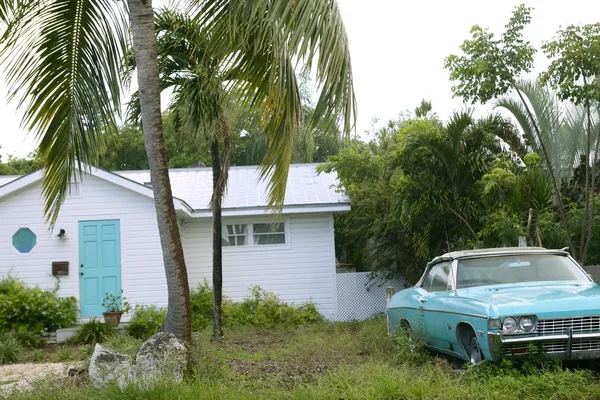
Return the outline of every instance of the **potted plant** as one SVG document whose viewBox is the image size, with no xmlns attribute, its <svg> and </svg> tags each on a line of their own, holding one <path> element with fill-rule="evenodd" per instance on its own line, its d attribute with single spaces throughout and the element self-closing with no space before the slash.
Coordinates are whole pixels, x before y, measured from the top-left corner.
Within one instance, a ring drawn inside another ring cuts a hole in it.
<svg viewBox="0 0 600 400">
<path fill-rule="evenodd" d="M 111 326 L 116 328 L 119 324 L 121 319 L 122 314 L 128 312 L 131 308 L 129 304 L 126 300 L 124 296 L 120 295 L 115 295 L 107 293 L 101 305 L 105 308 L 106 312 L 103 312 L 103 316 L 106 323 Z"/>
</svg>

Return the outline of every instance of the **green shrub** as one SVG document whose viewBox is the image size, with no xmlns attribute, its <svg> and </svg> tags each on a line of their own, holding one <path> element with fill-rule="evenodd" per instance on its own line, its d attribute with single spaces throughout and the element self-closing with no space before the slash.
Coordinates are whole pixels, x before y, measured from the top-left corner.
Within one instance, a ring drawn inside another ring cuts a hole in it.
<svg viewBox="0 0 600 400">
<path fill-rule="evenodd" d="M 52 290 L 43 290 L 37 287 L 27 287 L 20 281 L 8 276 L 8 278 L 0 280 L 0 315 L 4 316 L 0 320 L 0 332 L 4 332 L 23 328 L 33 332 L 52 331 L 60 328 L 74 325 L 77 320 L 77 302 L 74 297 L 62 298 L 57 297 L 58 286 Z"/>
<path fill-rule="evenodd" d="M 28 348 L 36 348 L 43 347 L 47 342 L 39 335 L 34 332 L 28 330 L 24 327 L 19 327 L 19 328 L 8 333 L 15 338 L 23 347 Z"/>
<path fill-rule="evenodd" d="M 166 309 L 152 305 L 150 306 L 136 306 L 134 313 L 126 327 L 127 334 L 135 338 L 145 340 L 160 331 L 164 324 L 166 319 Z"/>
<path fill-rule="evenodd" d="M 251 296 L 240 303 L 224 298 L 222 304 L 224 326 L 234 326 L 247 325 L 263 327 L 270 327 L 278 324 L 293 325 L 322 321 L 322 317 L 317 310 L 314 303 L 306 303 L 299 306 L 294 306 L 281 301 L 275 294 L 265 291 L 259 287 L 253 287 Z M 211 324 L 213 313 L 213 292 L 206 281 L 196 289 L 192 291 L 190 296 L 192 315 L 192 330 L 197 331 L 203 329 Z"/>
<path fill-rule="evenodd" d="M 88 344 L 103 343 L 116 334 L 116 330 L 114 328 L 103 322 L 94 319 L 79 326 L 75 334 L 68 342 L 74 344 Z"/>
<path fill-rule="evenodd" d="M 17 339 L 11 335 L 5 334 L 0 337 L 0 364 L 11 363 L 17 361 L 23 349 L 21 345 Z"/>
</svg>

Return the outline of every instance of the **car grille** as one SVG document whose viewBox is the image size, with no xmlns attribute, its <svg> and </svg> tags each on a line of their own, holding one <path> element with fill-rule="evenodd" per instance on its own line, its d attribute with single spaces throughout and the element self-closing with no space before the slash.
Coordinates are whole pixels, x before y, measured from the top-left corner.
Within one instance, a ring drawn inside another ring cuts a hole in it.
<svg viewBox="0 0 600 400">
<path fill-rule="evenodd" d="M 502 344 L 502 355 L 524 354 L 529 353 L 530 348 L 530 344 L 526 343 L 515 343 L 511 344 Z M 537 351 L 541 351 L 545 353 L 552 353 L 565 352 L 567 348 L 567 343 L 564 341 L 549 341 L 541 344 Z"/>
<path fill-rule="evenodd" d="M 571 346 L 572 351 L 587 351 L 600 350 L 600 339 L 596 338 L 589 339 L 581 339 L 573 340 L 572 347 Z"/>
<path fill-rule="evenodd" d="M 541 335 L 547 335 L 562 334 L 566 333 L 569 328 L 571 328 L 573 333 L 588 333 L 598 331 L 600 331 L 600 316 L 588 316 L 586 317 L 577 317 L 554 319 L 543 319 L 538 321 L 537 333 Z"/>
</svg>

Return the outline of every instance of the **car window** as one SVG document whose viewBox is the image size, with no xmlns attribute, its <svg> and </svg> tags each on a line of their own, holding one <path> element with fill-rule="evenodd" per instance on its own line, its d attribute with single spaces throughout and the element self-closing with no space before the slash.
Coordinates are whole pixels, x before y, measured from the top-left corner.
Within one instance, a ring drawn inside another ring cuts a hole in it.
<svg viewBox="0 0 600 400">
<path fill-rule="evenodd" d="M 434 292 L 445 291 L 448 289 L 448 285 L 449 277 L 451 269 L 451 262 L 443 262 L 435 265 L 430 268 L 421 286 L 423 289 L 429 292 Z"/>
<path fill-rule="evenodd" d="M 508 284 L 527 282 L 552 281 L 580 281 L 589 282 L 588 278 L 578 266 L 566 256 L 545 254 L 521 254 L 515 255 L 488 257 L 481 257 L 458 260 L 457 288 L 464 288 L 489 285 Z"/>
</svg>

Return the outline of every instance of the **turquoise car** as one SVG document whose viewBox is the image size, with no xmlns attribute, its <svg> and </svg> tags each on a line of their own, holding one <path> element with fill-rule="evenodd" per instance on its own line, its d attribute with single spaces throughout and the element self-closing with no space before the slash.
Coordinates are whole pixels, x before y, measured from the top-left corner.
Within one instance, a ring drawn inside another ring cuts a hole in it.
<svg viewBox="0 0 600 400">
<path fill-rule="evenodd" d="M 405 328 L 411 337 L 418 336 L 427 348 L 475 363 L 482 360 L 497 361 L 502 358 L 517 359 L 525 358 L 533 351 L 542 353 L 551 358 L 566 360 L 600 359 L 600 288 L 566 251 L 540 248 L 522 247 L 462 251 L 449 253 L 436 258 L 429 263 L 422 277 L 415 286 L 396 293 L 388 303 L 387 313 L 392 329 Z"/>
</svg>

